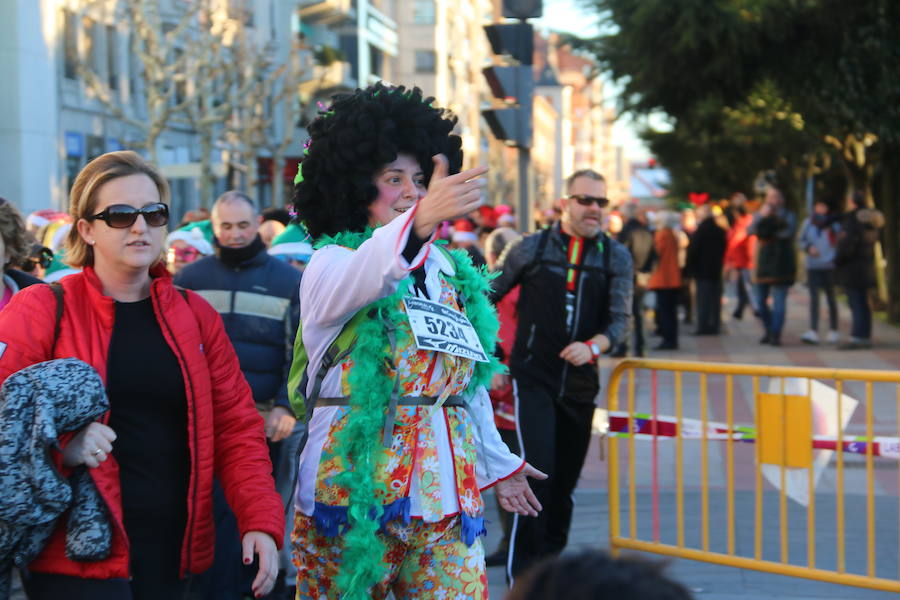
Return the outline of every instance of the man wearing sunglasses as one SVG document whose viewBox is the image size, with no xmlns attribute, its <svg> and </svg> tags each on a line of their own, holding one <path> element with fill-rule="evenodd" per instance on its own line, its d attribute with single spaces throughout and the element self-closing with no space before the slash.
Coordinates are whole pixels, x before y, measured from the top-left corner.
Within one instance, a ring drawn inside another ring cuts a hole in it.
<svg viewBox="0 0 900 600">
<path fill-rule="evenodd" d="M 214 235 L 215 254 L 186 265 L 175 278 L 176 284 L 196 291 L 212 304 L 222 317 L 226 332 L 235 348 L 243 373 L 251 387 L 257 407 L 264 419 L 274 473 L 284 472 L 278 468 L 283 455 L 288 460 L 293 453 L 285 449 L 285 441 L 297 425 L 287 397 L 287 378 L 292 356 L 294 337 L 299 321 L 299 292 L 300 272 L 269 254 L 258 232 L 262 220 L 252 199 L 242 192 L 234 190 L 221 194 L 212 207 L 211 218 Z M 209 598 L 238 597 L 249 590 L 252 579 L 250 567 L 241 577 L 241 549 L 237 533 L 237 525 L 218 489 L 215 497 L 217 530 L 215 564 L 209 575 Z M 276 478 L 276 487 L 286 501 L 291 481 Z"/>
<path fill-rule="evenodd" d="M 598 172 L 582 169 L 566 179 L 566 196 L 560 200 L 561 221 L 548 229 L 508 245 L 496 267 L 502 273 L 494 280 L 492 299 L 496 302 L 515 286 L 520 285 L 517 328 L 510 363 L 516 402 L 517 429 L 525 460 L 550 476 L 546 481 L 532 481 L 532 487 L 544 509 L 537 517 L 516 517 L 511 538 L 508 575 L 510 579 L 544 556 L 557 553 L 566 546 L 573 505 L 571 497 L 582 467 L 590 439 L 595 401 L 600 390 L 596 359 L 626 338 L 629 327 L 633 288 L 632 259 L 628 249 L 600 231 L 608 205 L 606 181 Z"/>
</svg>

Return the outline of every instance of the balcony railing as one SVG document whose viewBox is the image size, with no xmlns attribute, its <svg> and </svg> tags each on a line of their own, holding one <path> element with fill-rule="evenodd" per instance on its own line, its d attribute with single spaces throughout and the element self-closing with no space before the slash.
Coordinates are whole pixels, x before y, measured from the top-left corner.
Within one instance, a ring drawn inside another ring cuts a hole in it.
<svg viewBox="0 0 900 600">
<path fill-rule="evenodd" d="M 331 24 L 346 20 L 351 19 L 355 16 L 355 12 L 352 0 L 300 0 L 298 5 L 301 19 L 305 20 L 311 23 L 326 24 Z"/>
</svg>

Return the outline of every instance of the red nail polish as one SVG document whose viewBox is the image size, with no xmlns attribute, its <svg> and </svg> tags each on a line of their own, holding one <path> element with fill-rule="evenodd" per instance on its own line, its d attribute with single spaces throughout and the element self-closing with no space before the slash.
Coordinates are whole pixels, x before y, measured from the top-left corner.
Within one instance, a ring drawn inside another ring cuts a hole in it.
<svg viewBox="0 0 900 600">
<path fill-rule="evenodd" d="M 251 560 L 248 558 L 244 558 L 244 564 L 250 564 Z"/>
</svg>

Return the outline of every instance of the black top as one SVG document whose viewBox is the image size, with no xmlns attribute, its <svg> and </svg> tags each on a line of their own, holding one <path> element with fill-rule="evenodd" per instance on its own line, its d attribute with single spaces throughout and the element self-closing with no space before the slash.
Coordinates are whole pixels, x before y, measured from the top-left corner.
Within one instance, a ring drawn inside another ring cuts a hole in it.
<svg viewBox="0 0 900 600">
<path fill-rule="evenodd" d="M 571 266 L 568 259 L 569 237 L 556 225 L 549 230 L 524 237 L 505 250 L 502 264 L 498 265 L 501 274 L 493 280 L 491 298 L 496 303 L 517 284 L 522 286 L 517 306 L 518 322 L 510 362 L 511 373 L 514 377 L 543 384 L 551 389 L 559 390 L 559 395 L 578 403 L 592 403 L 599 389 L 599 383 L 595 364 L 588 364 L 576 367 L 559 358 L 559 354 L 571 341 L 584 341 L 599 333 L 605 334 L 614 347 L 627 332 L 631 312 L 634 275 L 631 256 L 624 246 L 604 235 L 585 240 L 580 264 Z M 576 288 L 571 299 L 567 297 L 567 275 L 570 268 L 577 272 Z"/>
<path fill-rule="evenodd" d="M 111 408 L 109 424 L 118 437 L 113 444 L 113 454 L 119 465 L 125 526 L 129 536 L 140 535 L 138 530 L 153 531 L 179 539 L 185 530 L 190 460 L 187 433 L 187 400 L 182 373 L 175 354 L 166 342 L 153 310 L 152 302 L 150 298 L 133 303 L 115 302 L 115 323 L 109 350 L 107 388 Z"/>
<path fill-rule="evenodd" d="M 685 274 L 695 279 L 708 280 L 721 280 L 727 243 L 727 232 L 719 226 L 713 217 L 707 217 L 699 225 L 691 238 L 686 257 Z"/>
</svg>

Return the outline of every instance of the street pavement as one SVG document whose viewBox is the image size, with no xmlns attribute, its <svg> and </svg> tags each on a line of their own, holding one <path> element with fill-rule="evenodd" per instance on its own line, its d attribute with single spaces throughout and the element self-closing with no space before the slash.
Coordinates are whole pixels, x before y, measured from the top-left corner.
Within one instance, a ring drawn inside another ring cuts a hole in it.
<svg viewBox="0 0 900 600">
<path fill-rule="evenodd" d="M 830 345 L 810 346 L 801 343 L 800 336 L 808 327 L 808 301 L 805 289 L 798 285 L 790 293 L 783 347 L 760 346 L 761 326 L 748 310 L 741 322 L 731 318 L 732 300 L 723 306 L 724 334 L 712 337 L 691 336 L 691 326 L 682 326 L 679 351 L 650 352 L 655 358 L 753 364 L 900 370 L 900 329 L 876 321 L 872 350 L 841 351 Z M 669 561 L 669 574 L 690 588 L 697 600 L 801 600 L 843 598 L 870 600 L 893 598 L 895 594 L 729 567 L 683 559 L 655 558 Z M 607 490 L 607 463 L 601 458 L 599 434 L 594 436 L 575 496 L 576 503 L 568 551 L 608 547 L 609 518 Z M 898 462 L 880 457 L 875 461 L 876 571 L 879 576 L 898 579 Z M 864 458 L 847 456 L 845 474 L 848 572 L 866 572 Z M 753 556 L 754 473 L 752 444 L 735 444 L 735 548 L 740 555 Z M 833 459 L 816 485 L 816 558 L 819 568 L 835 567 L 834 525 L 836 476 Z M 710 550 L 725 550 L 725 445 L 709 444 Z M 700 469 L 702 453 L 699 442 L 685 441 L 684 477 L 685 537 L 688 547 L 700 544 Z M 659 528 L 661 541 L 672 543 L 675 535 L 674 498 L 674 453 L 671 445 L 659 444 Z M 652 459 L 649 442 L 636 441 L 636 522 L 639 539 L 649 540 L 654 511 L 648 473 Z M 875 386 L 873 418 L 876 434 L 898 436 L 897 391 Z M 770 485 L 765 486 L 763 557 L 778 561 L 778 492 Z M 806 510 L 789 500 L 789 554 L 792 564 L 806 563 Z M 734 423 L 752 424 L 752 390 L 746 381 L 735 381 Z M 500 534 L 495 500 L 489 491 L 486 498 L 488 533 L 485 543 L 486 554 L 495 550 Z M 726 420 L 721 381 L 709 378 L 710 420 Z M 674 415 L 672 378 L 660 376 L 657 396 L 659 415 Z M 684 416 L 700 416 L 696 379 L 684 376 Z M 500 600 L 507 594 L 503 567 L 488 568 L 491 599 Z M 651 412 L 650 385 L 645 376 L 636 381 L 636 411 Z M 865 433 L 865 412 L 861 403 L 848 423 L 847 432 L 858 435 Z M 844 336 L 849 328 L 849 312 L 841 306 L 841 331 Z M 628 532 L 627 496 L 623 496 L 622 528 Z M 601 380 L 605 380 L 615 363 L 610 360 L 602 364 Z M 857 386 L 846 391 L 864 401 L 864 390 Z M 621 455 L 627 455 L 627 442 L 620 442 Z M 605 394 L 601 394 L 600 407 L 606 407 Z M 606 415 L 598 411 L 598 425 Z M 657 338 L 648 338 L 650 348 Z M 623 489 L 627 489 L 627 478 L 623 478 Z"/>
<path fill-rule="evenodd" d="M 761 325 L 748 309 L 741 320 L 732 319 L 733 299 L 729 298 L 723 307 L 724 334 L 717 336 L 692 336 L 690 325 L 681 325 L 679 351 L 649 352 L 650 358 L 769 365 L 897 370 L 900 366 L 900 329 L 876 320 L 872 350 L 839 350 L 833 345 L 810 346 L 801 342 L 800 335 L 808 329 L 808 298 L 805 287 L 796 284 L 789 295 L 787 321 L 780 348 L 759 344 Z M 747 600 L 835 598 L 884 599 L 896 597 L 891 593 L 686 560 L 646 555 L 669 563 L 668 573 L 688 586 L 698 600 Z M 575 496 L 576 504 L 568 551 L 583 548 L 608 548 L 609 520 L 607 489 L 607 464 L 601 457 L 599 435 L 595 435 Z M 878 576 L 897 580 L 900 521 L 898 463 L 892 458 L 874 458 L 873 492 L 876 528 L 874 565 Z M 867 569 L 865 456 L 845 454 L 844 485 L 847 572 L 865 574 Z M 755 457 L 753 444 L 734 444 L 735 551 L 741 556 L 754 556 Z M 832 569 L 836 566 L 836 471 L 833 457 L 817 480 L 815 498 L 816 539 L 814 545 L 817 568 Z M 724 442 L 708 443 L 709 498 L 709 546 L 711 551 L 726 551 L 726 510 L 727 461 Z M 683 442 L 685 540 L 688 547 L 701 547 L 700 521 L 702 448 L 700 441 Z M 675 543 L 675 455 L 673 442 L 659 442 L 657 514 L 661 542 Z M 652 458 L 650 441 L 635 441 L 636 525 L 639 539 L 651 541 L 654 510 L 650 481 Z M 875 385 L 873 389 L 873 427 L 876 435 L 898 436 L 897 386 Z M 764 484 L 762 553 L 765 559 L 779 561 L 779 491 L 770 484 Z M 807 513 L 804 507 L 788 499 L 789 562 L 805 566 L 807 559 Z M 734 424 L 753 424 L 753 393 L 750 379 L 734 379 Z M 861 401 L 845 428 L 848 434 L 862 435 L 866 432 L 865 385 L 849 384 L 844 392 Z M 709 420 L 726 421 L 724 378 L 708 378 Z M 700 418 L 699 383 L 696 375 L 683 376 L 684 417 Z M 674 415 L 674 386 L 671 375 L 659 374 L 656 398 L 659 415 Z M 636 411 L 651 412 L 650 377 L 645 371 L 636 378 Z M 492 553 L 500 536 L 494 498 L 486 498 L 489 522 L 485 551 Z M 503 567 L 488 568 L 491 599 L 501 600 L 507 592 Z M 627 471 L 622 478 L 622 532 L 628 534 Z M 840 330 L 845 339 L 849 330 L 849 311 L 841 305 Z M 611 360 L 602 365 L 601 380 L 605 381 L 615 363 Z M 619 442 L 622 468 L 626 465 L 628 442 Z M 827 323 L 823 301 L 819 327 Z M 650 337 L 647 345 L 650 349 L 659 339 Z M 605 419 L 605 412 L 598 411 L 598 424 Z M 605 390 L 598 405 L 606 407 Z M 623 384 L 620 396 L 620 410 L 625 397 Z M 760 385 L 766 391 L 766 379 Z"/>
</svg>

